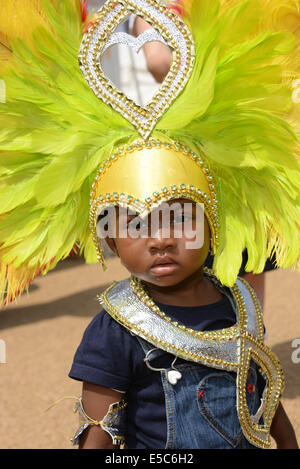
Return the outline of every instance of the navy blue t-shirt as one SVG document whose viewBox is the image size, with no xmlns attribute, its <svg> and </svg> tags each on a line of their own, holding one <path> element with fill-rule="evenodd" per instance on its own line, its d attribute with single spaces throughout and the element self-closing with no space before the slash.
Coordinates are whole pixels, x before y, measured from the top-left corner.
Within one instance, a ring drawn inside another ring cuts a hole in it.
<svg viewBox="0 0 300 469">
<path fill-rule="evenodd" d="M 89 382 L 124 392 L 128 400 L 127 415 L 127 432 L 126 439 L 127 447 L 134 449 L 157 449 L 166 447 L 167 429 L 164 394 L 161 380 L 160 373 L 149 369 L 144 362 L 145 354 L 136 337 L 113 319 L 104 309 L 92 320 L 84 333 L 81 343 L 77 349 L 69 376 L 74 379 Z M 183 307 L 167 305 L 156 303 L 172 320 L 177 321 L 192 329 L 199 330 L 215 330 L 230 327 L 236 323 L 236 316 L 231 304 L 227 297 L 223 296 L 221 300 L 210 305 L 191 307 Z M 163 357 L 156 359 L 161 363 L 150 362 L 154 366 L 170 367 L 174 357 L 166 352 Z M 184 361 L 178 359 L 177 363 Z"/>
</svg>

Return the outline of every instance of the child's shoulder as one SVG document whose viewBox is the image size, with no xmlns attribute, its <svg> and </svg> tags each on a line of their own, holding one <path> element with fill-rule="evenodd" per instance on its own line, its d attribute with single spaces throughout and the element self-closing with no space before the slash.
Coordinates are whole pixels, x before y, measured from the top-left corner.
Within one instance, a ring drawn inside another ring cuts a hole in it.
<svg viewBox="0 0 300 469">
<path fill-rule="evenodd" d="M 76 351 L 70 372 L 69 377 L 77 380 L 90 382 L 96 384 L 125 392 L 130 384 L 132 377 L 139 369 L 141 363 L 143 363 L 143 357 L 142 350 L 134 337 L 123 327 L 119 324 L 103 309 L 90 321 L 84 333 L 80 344 Z"/>
<path fill-rule="evenodd" d="M 83 338 L 90 338 L 95 337 L 96 341 L 100 336 L 103 341 L 105 337 L 108 342 L 111 339 L 115 340 L 118 339 L 124 341 L 131 341 L 131 334 L 123 327 L 103 308 L 92 319 L 86 328 Z"/>
</svg>

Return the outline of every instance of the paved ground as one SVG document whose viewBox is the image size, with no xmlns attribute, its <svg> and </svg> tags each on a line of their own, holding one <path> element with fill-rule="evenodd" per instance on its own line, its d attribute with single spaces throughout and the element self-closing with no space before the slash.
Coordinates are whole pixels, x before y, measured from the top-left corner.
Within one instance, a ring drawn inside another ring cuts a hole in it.
<svg viewBox="0 0 300 469">
<path fill-rule="evenodd" d="M 46 408 L 60 397 L 68 395 L 80 395 L 81 384 L 67 377 L 73 356 L 85 328 L 91 319 L 100 309 L 95 297 L 113 280 L 117 280 L 127 277 L 127 272 L 119 265 L 119 260 L 114 258 L 109 261 L 109 270 L 103 275 L 100 266 L 87 266 L 79 259 L 68 259 L 46 277 L 37 278 L 30 290 L 30 296 L 24 295 L 17 305 L 11 305 L 5 310 L 0 312 L 0 339 L 4 340 L 6 345 L 6 364 L 0 364 L 0 448 L 32 448 L 37 449 L 72 448 L 69 439 L 77 428 L 77 415 L 73 414 L 73 401 L 66 399 L 46 413 Z M 292 358 L 293 351 L 297 356 L 296 349 L 292 349 L 292 342 L 300 336 L 300 276 L 294 273 L 278 271 L 267 274 L 265 322 L 269 336 L 267 342 L 279 356 L 284 367 L 287 383 L 283 403 L 294 426 L 300 443 L 300 364 L 293 363 Z"/>
</svg>

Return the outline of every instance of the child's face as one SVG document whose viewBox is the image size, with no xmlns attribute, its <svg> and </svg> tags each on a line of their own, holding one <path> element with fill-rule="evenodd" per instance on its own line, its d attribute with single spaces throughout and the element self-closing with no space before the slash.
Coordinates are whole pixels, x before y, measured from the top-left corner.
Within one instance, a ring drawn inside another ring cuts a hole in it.
<svg viewBox="0 0 300 469">
<path fill-rule="evenodd" d="M 159 286 L 175 286 L 193 274 L 203 266 L 209 250 L 210 240 L 210 232 L 208 223 L 200 206 L 190 200 L 184 199 L 177 199 L 164 204 L 165 211 L 160 207 L 152 211 L 146 219 L 142 219 L 136 214 L 129 214 L 124 210 L 117 210 L 117 225 L 115 238 L 105 238 L 111 249 L 118 254 L 123 264 L 131 274 L 146 282 Z M 132 225 L 134 226 L 135 237 L 129 236 L 124 236 L 124 232 L 130 234 Z M 196 242 L 199 238 L 202 231 L 202 242 Z M 170 206 L 169 216 L 164 217 Z M 138 232 L 140 236 L 136 236 Z"/>
</svg>

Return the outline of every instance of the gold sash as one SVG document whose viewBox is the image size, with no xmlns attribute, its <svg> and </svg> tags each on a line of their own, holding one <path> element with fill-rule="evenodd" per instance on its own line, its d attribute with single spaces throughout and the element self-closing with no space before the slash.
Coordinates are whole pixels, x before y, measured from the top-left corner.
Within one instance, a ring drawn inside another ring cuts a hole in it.
<svg viewBox="0 0 300 469">
<path fill-rule="evenodd" d="M 261 448 L 271 448 L 270 429 L 284 386 L 284 378 L 282 368 L 276 355 L 263 343 L 264 337 L 264 330 L 260 306 L 254 291 L 244 279 L 238 279 L 230 291 L 236 307 L 236 324 L 230 328 L 207 332 L 194 330 L 172 321 L 156 308 L 152 304 L 144 293 L 139 290 L 132 279 L 111 284 L 98 298 L 105 309 L 114 319 L 131 332 L 157 347 L 181 358 L 215 368 L 237 372 L 237 406 L 240 423 L 244 434 L 250 443 Z M 260 407 L 255 415 L 250 415 L 246 398 L 246 384 L 251 358 L 258 364 L 266 380 L 266 385 Z M 263 425 L 259 423 L 263 415 Z"/>
</svg>

